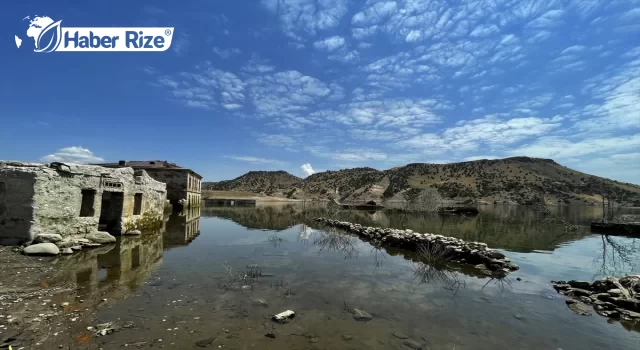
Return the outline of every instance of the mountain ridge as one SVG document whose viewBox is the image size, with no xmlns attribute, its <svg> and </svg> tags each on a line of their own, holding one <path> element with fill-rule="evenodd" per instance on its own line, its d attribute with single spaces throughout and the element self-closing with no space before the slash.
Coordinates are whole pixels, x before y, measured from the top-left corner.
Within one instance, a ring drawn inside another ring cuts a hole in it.
<svg viewBox="0 0 640 350">
<path fill-rule="evenodd" d="M 407 194 L 413 195 L 429 188 L 436 188 L 442 197 L 453 199 L 470 199 L 527 204 L 534 198 L 542 193 L 548 201 L 568 203 L 578 202 L 585 203 L 596 203 L 600 201 L 602 193 L 615 194 L 616 198 L 640 202 L 640 186 L 595 176 L 574 170 L 560 164 L 551 159 L 518 156 L 501 159 L 484 159 L 454 163 L 441 164 L 431 163 L 413 163 L 384 170 L 367 167 L 325 171 L 313 174 L 304 179 L 292 175 L 285 171 L 251 171 L 235 179 L 216 182 L 203 182 L 203 190 L 244 191 L 269 196 L 275 196 L 299 199 L 335 199 L 345 202 L 357 202 L 373 200 L 379 202 L 405 199 Z"/>
</svg>

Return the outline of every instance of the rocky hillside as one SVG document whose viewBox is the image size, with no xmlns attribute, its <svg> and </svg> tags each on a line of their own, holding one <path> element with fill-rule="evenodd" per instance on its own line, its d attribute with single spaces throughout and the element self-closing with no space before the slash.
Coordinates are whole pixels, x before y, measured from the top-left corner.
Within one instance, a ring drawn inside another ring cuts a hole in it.
<svg viewBox="0 0 640 350">
<path fill-rule="evenodd" d="M 334 198 L 344 202 L 357 202 L 373 200 L 379 202 L 402 199 L 428 188 L 436 188 L 443 198 L 461 199 L 475 199 L 489 201 L 504 201 L 526 204 L 538 194 L 543 194 L 548 202 L 565 202 L 598 203 L 603 190 L 607 193 L 615 193 L 617 197 L 640 203 L 640 186 L 607 179 L 583 173 L 570 169 L 551 160 L 525 157 L 514 157 L 497 160 L 483 160 L 446 164 L 435 164 L 417 163 L 382 171 L 371 168 L 358 168 L 317 173 L 303 180 L 284 172 L 250 172 L 243 176 L 234 180 L 214 183 L 215 189 L 251 191 L 255 193 L 268 192 L 281 194 L 291 198 Z"/>
<path fill-rule="evenodd" d="M 303 180 L 284 171 L 251 171 L 235 179 L 217 182 L 202 182 L 202 190 L 235 191 L 243 191 L 272 196 L 280 196 L 290 192 Z"/>
</svg>

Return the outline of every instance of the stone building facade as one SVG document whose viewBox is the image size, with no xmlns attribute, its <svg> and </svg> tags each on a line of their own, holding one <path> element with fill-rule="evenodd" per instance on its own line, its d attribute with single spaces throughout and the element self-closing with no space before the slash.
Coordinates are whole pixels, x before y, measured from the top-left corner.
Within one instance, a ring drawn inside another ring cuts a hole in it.
<svg viewBox="0 0 640 350">
<path fill-rule="evenodd" d="M 136 228 L 139 223 L 158 222 L 162 225 L 162 215 L 167 196 L 166 184 L 153 179 L 146 172 L 129 168 L 111 169 L 97 166 L 62 163 L 43 164 L 0 161 L 0 244 L 18 244 L 32 240 L 38 233 L 52 233 L 67 236 L 82 235 L 99 230 L 117 234 L 125 232 L 130 228 Z"/>
<path fill-rule="evenodd" d="M 137 170 L 144 170 L 153 178 L 158 181 L 166 183 L 167 187 L 167 197 L 171 203 L 175 208 L 185 207 L 187 208 L 196 207 L 200 207 L 201 199 L 201 186 L 202 176 L 190 169 L 181 167 L 175 164 L 160 160 L 150 161 L 126 161 L 122 160 L 117 163 L 109 163 L 95 164 L 105 167 L 113 168 L 130 167 Z"/>
</svg>

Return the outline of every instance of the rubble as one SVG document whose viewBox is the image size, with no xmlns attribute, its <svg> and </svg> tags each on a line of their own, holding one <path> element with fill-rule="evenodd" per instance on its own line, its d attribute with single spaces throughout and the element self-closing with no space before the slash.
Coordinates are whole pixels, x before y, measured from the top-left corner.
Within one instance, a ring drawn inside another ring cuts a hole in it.
<svg viewBox="0 0 640 350">
<path fill-rule="evenodd" d="M 592 305 L 596 312 L 602 316 L 627 320 L 635 320 L 640 321 L 640 275 L 632 275 L 620 278 L 610 277 L 595 281 L 591 283 L 586 281 L 551 281 L 554 288 L 559 294 L 571 297 L 573 299 L 567 300 L 567 305 L 575 311 L 572 306 L 580 304 L 574 300 L 578 300 L 583 303 Z M 587 314 L 583 309 L 581 314 Z"/>
<path fill-rule="evenodd" d="M 473 266 L 481 270 L 488 275 L 505 275 L 520 268 L 498 251 L 489 249 L 485 243 L 477 242 L 466 242 L 458 238 L 426 233 L 422 234 L 409 230 L 369 227 L 342 221 L 323 218 L 316 218 L 314 221 L 342 229 L 383 246 L 388 246 L 407 250 L 416 251 L 421 247 L 430 247 L 434 245 L 444 249 L 446 259 L 452 261 Z"/>
</svg>

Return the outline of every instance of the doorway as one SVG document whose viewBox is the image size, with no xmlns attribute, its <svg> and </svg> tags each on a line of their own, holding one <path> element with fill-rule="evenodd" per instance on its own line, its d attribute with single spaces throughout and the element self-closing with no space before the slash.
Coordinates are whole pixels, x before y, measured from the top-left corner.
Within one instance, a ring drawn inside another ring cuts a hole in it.
<svg viewBox="0 0 640 350">
<path fill-rule="evenodd" d="M 121 219 L 123 211 L 124 195 L 122 192 L 111 192 L 105 191 L 102 193 L 101 210 L 99 222 L 99 229 L 111 233 L 116 233 L 117 234 L 121 232 Z"/>
</svg>

